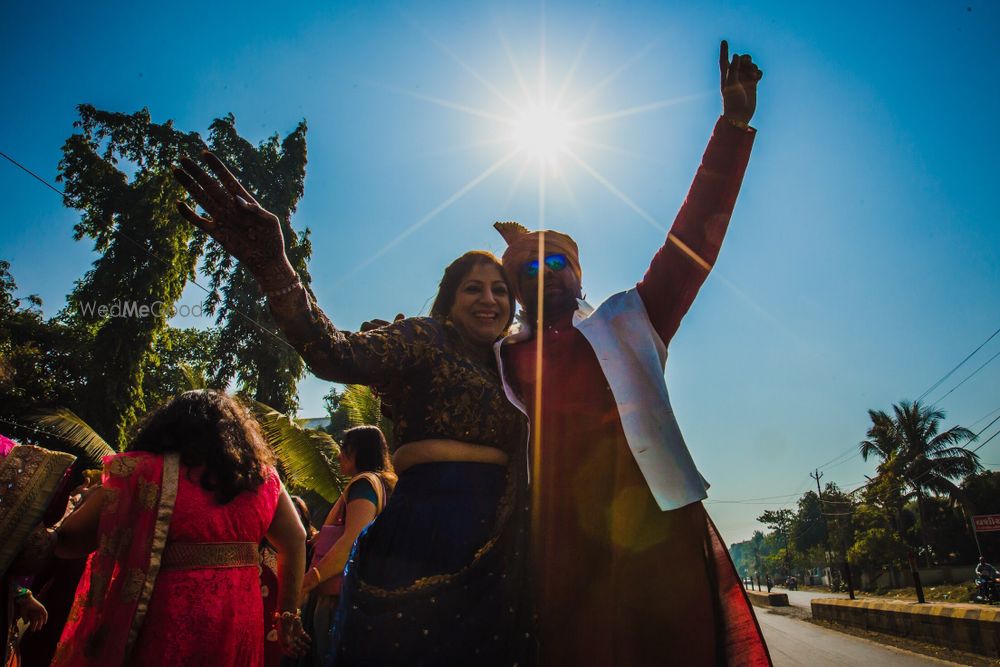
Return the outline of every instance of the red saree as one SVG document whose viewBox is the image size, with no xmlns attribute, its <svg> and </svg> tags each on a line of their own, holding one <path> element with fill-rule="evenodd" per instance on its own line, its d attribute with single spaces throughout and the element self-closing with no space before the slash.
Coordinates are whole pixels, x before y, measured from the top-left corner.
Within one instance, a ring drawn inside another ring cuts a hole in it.
<svg viewBox="0 0 1000 667">
<path fill-rule="evenodd" d="M 216 503 L 212 494 L 199 487 L 198 471 L 178 465 L 176 457 L 134 452 L 105 458 L 104 485 L 106 498 L 100 521 L 100 548 L 90 557 L 52 667 L 207 664 L 260 666 L 264 659 L 264 629 L 256 547 L 271 523 L 281 487 L 275 471 L 256 491 L 242 494 L 224 506 Z M 185 564 L 184 568 L 161 568 L 170 547 L 207 543 L 220 547 L 250 545 L 252 559 Z"/>
</svg>

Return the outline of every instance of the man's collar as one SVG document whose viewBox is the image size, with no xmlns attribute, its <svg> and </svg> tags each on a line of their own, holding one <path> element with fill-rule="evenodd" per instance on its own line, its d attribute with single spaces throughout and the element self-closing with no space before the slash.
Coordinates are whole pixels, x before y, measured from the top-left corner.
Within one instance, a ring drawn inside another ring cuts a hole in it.
<svg viewBox="0 0 1000 667">
<path fill-rule="evenodd" d="M 573 318 L 573 323 L 575 327 L 581 322 L 585 320 L 591 316 L 595 310 L 589 303 L 579 297 L 577 300 L 578 308 L 575 312 Z"/>
<path fill-rule="evenodd" d="M 533 322 L 529 320 L 526 316 L 522 308 L 517 313 L 508 338 L 512 342 L 523 340 L 531 336 Z M 587 301 L 577 298 L 578 309 L 574 312 L 572 320 L 574 327 L 591 316 L 595 310 Z"/>
</svg>

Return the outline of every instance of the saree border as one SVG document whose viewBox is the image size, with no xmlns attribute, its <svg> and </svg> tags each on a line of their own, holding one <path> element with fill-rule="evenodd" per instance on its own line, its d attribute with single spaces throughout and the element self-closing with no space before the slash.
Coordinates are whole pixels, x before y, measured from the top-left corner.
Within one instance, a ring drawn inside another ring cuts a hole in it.
<svg viewBox="0 0 1000 667">
<path fill-rule="evenodd" d="M 68 453 L 49 450 L 32 445 L 16 445 L 0 463 L 0 481 L 5 488 L 0 489 L 0 533 L 4 538 L 0 547 L 0 573 L 5 572 L 36 525 L 41 522 L 48 505 L 57 491 L 67 468 L 72 465 L 76 457 Z"/>
<path fill-rule="evenodd" d="M 156 579 L 161 567 L 163 551 L 165 547 L 178 491 L 179 463 L 179 454 L 175 452 L 164 455 L 160 497 L 151 548 L 149 565 L 129 631 L 124 654 L 126 662 L 134 646 L 148 610 Z"/>
</svg>

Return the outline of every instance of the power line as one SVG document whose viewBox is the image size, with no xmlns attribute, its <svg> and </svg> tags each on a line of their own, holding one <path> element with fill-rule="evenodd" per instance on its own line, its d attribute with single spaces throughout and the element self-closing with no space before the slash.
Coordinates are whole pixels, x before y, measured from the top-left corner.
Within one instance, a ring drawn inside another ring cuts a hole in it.
<svg viewBox="0 0 1000 667">
<path fill-rule="evenodd" d="M 987 339 L 940 379 L 918 397 L 916 400 L 920 401 L 945 381 L 991 340 L 1000 333 L 1000 328 L 999 328 L 990 335 Z"/>
<path fill-rule="evenodd" d="M 1000 414 L 989 423 L 989 424 L 974 435 L 970 442 L 978 437 L 1000 419 Z"/>
<path fill-rule="evenodd" d="M 998 357 L 1000 357 L 1000 351 L 999 351 L 974 371 L 945 394 L 937 399 L 934 403 L 939 403 L 953 392 L 978 373 Z"/>
<path fill-rule="evenodd" d="M 0 150 L 0 155 L 30 175 L 48 188 L 62 197 L 64 202 L 68 202 L 70 206 L 77 208 L 77 202 L 33 171 Z M 270 330 L 251 316 L 234 307 L 228 307 L 231 311 L 242 317 L 268 335 L 292 350 L 298 352 L 291 344 L 276 333 Z M 160 257 L 152 250 L 140 242 L 132 238 L 123 231 L 118 224 L 117 233 L 152 258 L 166 266 L 170 266 L 169 262 Z M 211 295 L 213 292 L 199 283 L 194 279 L 189 277 L 188 281 L 193 284 L 207 294 Z"/>
<path fill-rule="evenodd" d="M 970 428 L 983 421 L 991 416 L 995 413 L 1000 411 L 1000 406 L 985 415 L 967 426 Z"/>
<path fill-rule="evenodd" d="M 66 441 L 75 447 L 78 447 L 75 440 L 70 439 L 63 435 L 59 434 L 34 426 L 24 424 L 1 417 L 0 418 L 0 422 L 4 423 L 37 433 L 41 433 L 57 439 Z"/>
<path fill-rule="evenodd" d="M 853 453 L 851 452 L 857 453 L 857 445 L 853 445 L 836 456 L 832 459 L 818 466 L 819 469 L 822 469 L 830 465 L 844 456 Z"/>
<path fill-rule="evenodd" d="M 0 150 L 0 156 L 6 159 L 16 166 L 24 171 L 48 188 L 60 195 L 65 200 L 71 202 L 75 207 L 75 203 L 71 197 L 51 184 L 36 173 L 7 154 Z"/>
<path fill-rule="evenodd" d="M 1000 434 L 1000 430 L 999 430 L 991 436 L 985 441 L 981 443 L 974 449 L 969 450 L 974 453 L 983 447 Z"/>
</svg>

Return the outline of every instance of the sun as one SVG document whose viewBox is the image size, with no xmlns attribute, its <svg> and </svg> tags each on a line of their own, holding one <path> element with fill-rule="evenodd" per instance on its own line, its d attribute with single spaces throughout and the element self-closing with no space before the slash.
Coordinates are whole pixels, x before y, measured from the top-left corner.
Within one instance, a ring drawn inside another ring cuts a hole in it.
<svg viewBox="0 0 1000 667">
<path fill-rule="evenodd" d="M 514 120 L 512 138 L 518 150 L 526 155 L 544 163 L 554 164 L 559 156 L 568 148 L 573 139 L 573 122 L 564 111 L 555 107 L 532 104 L 523 110 Z"/>
<path fill-rule="evenodd" d="M 663 99 L 595 114 L 583 111 L 600 99 L 600 93 L 633 64 L 656 46 L 657 40 L 652 41 L 592 85 L 576 91 L 574 78 L 590 43 L 589 37 L 585 38 L 558 86 L 550 88 L 544 34 L 539 59 L 531 68 L 538 71 L 537 81 L 524 76 L 522 66 L 501 34 L 501 40 L 521 95 L 503 90 L 449 48 L 421 30 L 430 42 L 492 94 L 489 104 L 476 105 L 415 91 L 409 88 L 378 84 L 389 91 L 490 122 L 489 136 L 456 148 L 460 150 L 478 150 L 485 146 L 503 146 L 503 154 L 341 278 L 339 286 L 432 221 L 443 211 L 510 165 L 517 166 L 509 191 L 508 200 L 522 183 L 532 180 L 523 178 L 533 166 L 537 171 L 538 212 L 536 226 L 544 229 L 548 184 L 557 179 L 573 199 L 573 173 L 566 171 L 561 162 L 592 179 L 660 233 L 666 233 L 666 227 L 642 208 L 603 173 L 588 153 L 599 151 L 631 156 L 635 153 L 593 140 L 591 134 L 593 126 L 652 112 L 703 98 L 707 92 Z"/>
</svg>

